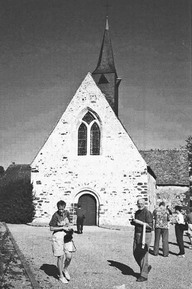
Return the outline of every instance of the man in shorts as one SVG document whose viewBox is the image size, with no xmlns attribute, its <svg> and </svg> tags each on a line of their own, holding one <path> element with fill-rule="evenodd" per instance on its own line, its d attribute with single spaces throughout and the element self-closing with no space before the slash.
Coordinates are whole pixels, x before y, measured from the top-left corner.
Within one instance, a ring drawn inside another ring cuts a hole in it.
<svg viewBox="0 0 192 289">
<path fill-rule="evenodd" d="M 57 207 L 58 209 L 53 215 L 49 224 L 50 228 L 50 229 L 53 233 L 52 238 L 52 247 L 54 256 L 57 257 L 57 265 L 59 272 L 59 279 L 62 283 L 66 284 L 70 280 L 70 276 L 68 270 L 67 270 L 72 258 L 72 252 L 74 251 L 73 246 L 72 237 L 72 233 L 73 231 L 69 224 L 69 213 L 66 209 L 65 211 L 66 203 L 62 200 L 57 203 Z"/>
</svg>

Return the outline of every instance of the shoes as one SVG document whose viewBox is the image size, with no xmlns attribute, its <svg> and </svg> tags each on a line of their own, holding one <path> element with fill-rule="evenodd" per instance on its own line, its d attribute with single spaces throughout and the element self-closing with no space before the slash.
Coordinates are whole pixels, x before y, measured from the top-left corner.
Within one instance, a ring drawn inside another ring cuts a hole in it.
<svg viewBox="0 0 192 289">
<path fill-rule="evenodd" d="M 69 281 L 70 280 L 70 276 L 68 271 L 66 270 L 63 271 L 65 278 Z"/>
<path fill-rule="evenodd" d="M 142 276 L 140 276 L 136 281 L 138 282 L 142 282 L 147 281 L 147 278 L 146 278 Z"/>
<path fill-rule="evenodd" d="M 152 267 L 150 264 L 148 267 L 148 273 L 151 271 Z"/>
<path fill-rule="evenodd" d="M 178 258 L 185 258 L 185 255 L 183 253 L 182 255 L 180 254 L 179 253 Z"/>
<path fill-rule="evenodd" d="M 165 255 L 162 257 L 169 257 L 169 255 Z"/>
<path fill-rule="evenodd" d="M 67 284 L 68 282 L 66 278 L 62 277 L 60 277 L 59 280 L 61 282 L 64 284 Z"/>
</svg>

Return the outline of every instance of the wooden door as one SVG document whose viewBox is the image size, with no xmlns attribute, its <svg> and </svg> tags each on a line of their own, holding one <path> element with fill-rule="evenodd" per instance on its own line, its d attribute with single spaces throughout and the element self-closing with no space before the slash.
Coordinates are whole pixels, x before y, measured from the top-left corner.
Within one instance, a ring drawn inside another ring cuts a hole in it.
<svg viewBox="0 0 192 289">
<path fill-rule="evenodd" d="M 90 194 L 83 194 L 79 199 L 78 203 L 82 205 L 81 206 L 85 213 L 85 218 L 84 225 L 96 225 L 96 199 Z"/>
</svg>

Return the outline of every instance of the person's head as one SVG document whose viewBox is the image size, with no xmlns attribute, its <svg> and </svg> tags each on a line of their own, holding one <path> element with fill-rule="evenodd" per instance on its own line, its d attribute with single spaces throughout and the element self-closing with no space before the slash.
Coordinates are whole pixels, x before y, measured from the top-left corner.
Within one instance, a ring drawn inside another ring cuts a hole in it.
<svg viewBox="0 0 192 289">
<path fill-rule="evenodd" d="M 145 205 L 145 200 L 143 198 L 139 198 L 137 201 L 137 205 L 139 210 L 140 210 L 144 209 Z"/>
<path fill-rule="evenodd" d="M 57 202 L 57 206 L 59 214 L 62 215 L 66 206 L 66 204 L 63 200 L 59 200 L 61 201 Z"/>
<path fill-rule="evenodd" d="M 175 206 L 175 212 L 178 213 L 182 211 L 182 207 L 180 206 Z"/>
<path fill-rule="evenodd" d="M 81 208 L 81 204 L 78 204 L 78 208 Z"/>
<path fill-rule="evenodd" d="M 165 202 L 163 201 L 159 203 L 159 207 L 161 208 L 165 208 Z"/>
</svg>

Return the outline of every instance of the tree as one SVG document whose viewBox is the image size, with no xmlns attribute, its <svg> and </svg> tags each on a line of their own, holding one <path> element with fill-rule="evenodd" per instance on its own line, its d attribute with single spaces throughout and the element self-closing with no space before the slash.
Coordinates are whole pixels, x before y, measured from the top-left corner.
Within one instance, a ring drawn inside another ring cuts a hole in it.
<svg viewBox="0 0 192 289">
<path fill-rule="evenodd" d="M 186 140 L 186 148 L 188 152 L 189 169 L 189 183 L 190 199 L 190 207 L 192 207 L 192 136 L 189 136 Z"/>
<path fill-rule="evenodd" d="M 5 171 L 3 166 L 0 166 L 0 178 L 4 175 Z"/>
</svg>

